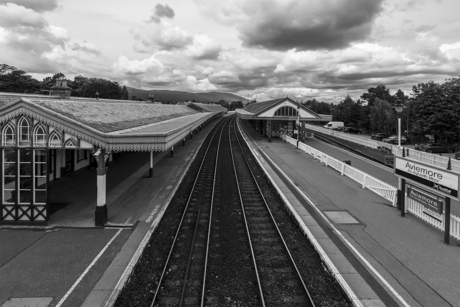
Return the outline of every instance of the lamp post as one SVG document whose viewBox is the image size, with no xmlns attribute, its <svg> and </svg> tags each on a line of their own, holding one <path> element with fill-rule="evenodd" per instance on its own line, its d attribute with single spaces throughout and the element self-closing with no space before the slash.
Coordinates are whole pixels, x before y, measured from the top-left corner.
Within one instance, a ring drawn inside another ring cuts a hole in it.
<svg viewBox="0 0 460 307">
<path fill-rule="evenodd" d="M 405 179 L 400 179 L 402 178 L 398 177 L 399 185 L 398 183 L 399 188 L 398 193 L 398 203 L 397 207 L 401 210 L 401 216 L 404 217 L 405 215 Z M 393 108 L 397 112 L 398 120 L 398 148 L 400 151 L 401 147 L 401 119 L 400 114 L 403 110 L 406 107 L 400 102 L 402 101 L 398 99 L 394 105 Z M 404 148 L 402 151 L 402 156 L 404 156 Z"/>
<path fill-rule="evenodd" d="M 401 119 L 400 114 L 403 110 L 406 107 L 400 102 L 402 101 L 398 99 L 396 104 L 393 107 L 397 113 L 398 119 L 398 149 L 401 149 Z"/>
<path fill-rule="evenodd" d="M 297 130 L 297 150 L 299 147 L 299 142 L 300 126 L 300 105 L 298 105 L 297 108 L 298 115 L 297 116 L 297 125 L 298 123 Z"/>
</svg>

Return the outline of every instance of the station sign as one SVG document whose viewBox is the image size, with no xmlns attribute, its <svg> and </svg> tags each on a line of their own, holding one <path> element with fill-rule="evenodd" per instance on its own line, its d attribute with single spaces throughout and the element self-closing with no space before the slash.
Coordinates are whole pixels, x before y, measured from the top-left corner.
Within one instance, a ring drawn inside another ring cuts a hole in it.
<svg viewBox="0 0 460 307">
<path fill-rule="evenodd" d="M 420 189 L 410 184 L 407 184 L 407 188 L 406 192 L 408 198 L 413 200 L 423 205 L 427 209 L 437 214 L 439 218 L 443 213 L 443 206 L 445 197 L 438 196 L 422 189 Z"/>
<path fill-rule="evenodd" d="M 425 188 L 427 188 L 431 191 L 449 197 L 449 198 L 459 200 L 459 179 L 460 175 L 452 172 L 432 165 L 428 165 L 424 163 L 406 158 L 400 157 L 395 157 L 394 169 L 394 173 L 398 176 L 405 178 L 417 183 Z"/>
</svg>

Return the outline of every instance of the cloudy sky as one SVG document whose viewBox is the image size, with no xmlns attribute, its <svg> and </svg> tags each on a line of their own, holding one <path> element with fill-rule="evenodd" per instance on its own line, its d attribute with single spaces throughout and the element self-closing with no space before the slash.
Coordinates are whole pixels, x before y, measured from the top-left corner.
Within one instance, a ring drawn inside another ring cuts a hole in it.
<svg viewBox="0 0 460 307">
<path fill-rule="evenodd" d="M 107 78 L 128 86 L 146 89 L 165 89 L 197 92 L 210 91 L 230 92 L 261 101 L 268 99 L 288 96 L 297 100 L 316 99 L 338 103 L 347 94 L 357 98 L 370 87 L 383 83 L 393 91 L 401 89 L 409 93 L 413 85 L 431 80 L 441 82 L 447 78 L 460 75 L 460 0 L 165 0 L 158 2 L 150 0 L 0 0 L 0 61 L 26 71 L 39 79 L 61 71 L 71 79 L 76 75 Z"/>
</svg>

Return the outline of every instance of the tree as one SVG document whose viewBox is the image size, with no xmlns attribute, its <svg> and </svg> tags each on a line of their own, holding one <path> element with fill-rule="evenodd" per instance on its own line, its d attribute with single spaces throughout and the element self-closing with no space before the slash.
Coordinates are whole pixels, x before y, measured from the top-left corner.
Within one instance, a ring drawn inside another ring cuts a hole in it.
<svg viewBox="0 0 460 307">
<path fill-rule="evenodd" d="M 374 103 L 377 98 L 381 100 L 384 100 L 392 104 L 394 99 L 390 94 L 389 89 L 387 89 L 385 85 L 381 84 L 374 88 L 374 87 L 369 88 L 367 93 L 365 93 L 360 97 L 364 100 L 367 101 L 368 106 L 373 106 Z"/>
<path fill-rule="evenodd" d="M 373 131 L 382 132 L 390 134 L 394 133 L 397 129 L 397 119 L 395 113 L 396 112 L 392 109 L 392 105 L 388 102 L 382 99 L 376 98 L 373 105 L 369 108 L 370 114 L 369 112 L 369 117 L 371 125 L 371 130 Z"/>
<path fill-rule="evenodd" d="M 348 95 L 338 105 L 334 107 L 331 113 L 334 120 L 344 121 L 345 126 L 357 126 L 360 121 L 360 114 L 359 105 Z"/>
<path fill-rule="evenodd" d="M 40 82 L 28 74 L 24 71 L 16 69 L 15 67 L 9 66 L 5 64 L 1 64 L 0 70 L 3 72 L 0 75 L 0 91 L 6 92 L 29 93 L 35 93 L 39 92 L 40 86 Z"/>
<path fill-rule="evenodd" d="M 121 97 L 119 97 L 123 100 L 128 100 L 129 98 L 129 93 L 125 85 L 124 85 L 121 91 Z"/>
<path fill-rule="evenodd" d="M 5 64 L 0 64 L 0 75 L 5 75 L 10 73 L 16 70 L 19 70 L 16 67 Z"/>
<path fill-rule="evenodd" d="M 434 136 L 435 141 L 449 142 L 455 142 L 459 140 L 460 134 L 460 78 L 447 79 L 444 84 L 438 84 L 431 81 L 427 83 L 421 83 L 413 87 L 411 104 L 413 104 L 415 119 L 413 126 L 414 132 L 422 134 L 429 134 Z"/>
<path fill-rule="evenodd" d="M 367 93 L 363 93 L 360 98 L 366 102 L 360 102 L 362 107 L 360 111 L 361 119 L 361 127 L 368 130 L 372 130 L 372 126 L 370 120 L 370 109 L 374 104 L 377 99 L 383 100 L 393 104 L 394 99 L 385 85 L 381 84 L 376 87 L 372 87 L 368 89 Z"/>
</svg>

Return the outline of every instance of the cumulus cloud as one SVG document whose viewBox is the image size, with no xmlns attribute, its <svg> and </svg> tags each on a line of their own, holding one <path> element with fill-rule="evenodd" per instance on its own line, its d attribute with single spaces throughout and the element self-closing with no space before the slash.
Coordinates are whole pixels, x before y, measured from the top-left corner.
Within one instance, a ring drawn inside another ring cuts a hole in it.
<svg viewBox="0 0 460 307">
<path fill-rule="evenodd" d="M 137 47 L 137 51 L 144 50 L 147 52 L 152 52 L 158 50 L 169 50 L 182 49 L 193 42 L 193 37 L 180 28 L 167 23 L 163 23 L 153 26 L 138 27 L 131 30 L 133 37 L 141 43 L 141 48 Z"/>
<path fill-rule="evenodd" d="M 42 15 L 38 13 L 31 9 L 12 3 L 8 3 L 4 5 L 0 5 L 0 16 L 2 16 L 0 19 L 0 27 L 8 29 L 14 29 L 26 27 L 37 28 L 43 28 L 47 26 L 48 22 L 44 19 Z"/>
<path fill-rule="evenodd" d="M 86 41 L 82 42 L 84 43 L 74 43 L 69 47 L 73 50 L 76 51 L 80 51 L 85 52 L 90 54 L 99 55 L 101 54 L 101 52 L 98 47 L 97 47 L 93 44 Z"/>
<path fill-rule="evenodd" d="M 193 35 L 182 29 L 180 27 L 174 26 L 166 22 L 160 22 L 162 23 L 147 25 L 131 29 L 131 33 L 138 42 L 134 46 L 134 50 L 141 53 L 150 53 L 160 51 L 183 51 L 184 55 L 190 58 L 201 60 L 217 59 L 222 49 L 221 45 L 213 41 L 209 36 L 202 34 L 197 34 Z"/>
<path fill-rule="evenodd" d="M 51 11 L 57 8 L 58 6 L 58 0 L 0 0 L 0 4 L 5 4 L 10 3 L 18 5 L 27 8 L 31 9 L 38 12 Z"/>
<path fill-rule="evenodd" d="M 189 45 L 187 47 L 185 51 L 185 55 L 195 59 L 216 59 L 219 55 L 222 49 L 221 45 L 211 40 L 208 36 L 202 34 L 198 34 L 193 36 L 193 42 Z"/>
<path fill-rule="evenodd" d="M 129 75 L 135 75 L 144 74 L 148 72 L 152 72 L 161 73 L 164 71 L 164 67 L 161 61 L 155 58 L 155 54 L 149 58 L 140 61 L 138 60 L 130 60 L 124 56 L 119 57 L 118 61 L 115 63 L 113 65 L 114 70 L 121 73 Z"/>
<path fill-rule="evenodd" d="M 439 46 L 439 50 L 445 55 L 447 59 L 452 60 L 456 60 L 460 61 L 460 42 L 455 42 L 457 43 L 449 44 L 441 44 L 443 45 Z"/>
<path fill-rule="evenodd" d="M 174 18 L 175 14 L 173 9 L 167 5 L 157 4 L 155 7 L 153 15 L 151 16 L 149 22 L 151 22 L 160 23 L 160 19 L 164 17 L 165 18 L 170 18 L 170 19 Z"/>
<path fill-rule="evenodd" d="M 266 48 L 274 50 L 288 50 L 294 48 L 301 50 L 332 49 L 340 49 L 348 46 L 353 42 L 363 40 L 369 36 L 375 17 L 381 12 L 383 0 L 345 0 L 341 1 L 327 0 L 272 0 L 268 6 L 266 1 L 262 0 L 247 1 L 241 0 L 222 0 L 217 2 L 213 0 L 195 0 L 200 10 L 205 16 L 226 24 L 231 24 L 236 26 L 240 34 L 240 38 L 245 46 L 253 46 Z"/>
<path fill-rule="evenodd" d="M 8 3 L 5 5 L 0 5 L 0 27 L 3 28 L 2 39 L 5 48 L 18 52 L 22 51 L 38 55 L 50 51 L 56 46 L 60 46 L 64 47 L 68 40 L 67 31 L 59 27 L 49 25 L 46 19 L 39 13 L 31 9 L 12 3 Z"/>
</svg>

